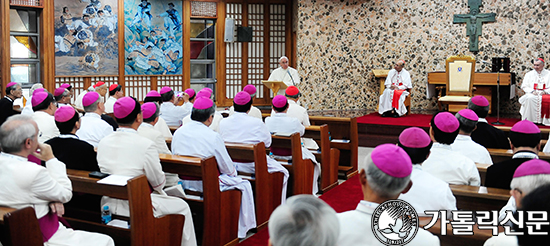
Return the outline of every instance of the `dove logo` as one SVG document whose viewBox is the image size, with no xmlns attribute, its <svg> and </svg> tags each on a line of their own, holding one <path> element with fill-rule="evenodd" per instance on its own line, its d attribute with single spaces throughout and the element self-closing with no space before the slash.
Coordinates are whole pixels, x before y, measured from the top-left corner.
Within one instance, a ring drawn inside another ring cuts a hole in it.
<svg viewBox="0 0 550 246">
<path fill-rule="evenodd" d="M 380 242 L 386 245 L 405 245 L 411 241 L 416 235 L 419 229 L 418 215 L 414 208 L 408 203 L 402 200 L 389 200 L 379 205 L 375 210 L 372 217 L 372 229 L 373 233 Z"/>
</svg>

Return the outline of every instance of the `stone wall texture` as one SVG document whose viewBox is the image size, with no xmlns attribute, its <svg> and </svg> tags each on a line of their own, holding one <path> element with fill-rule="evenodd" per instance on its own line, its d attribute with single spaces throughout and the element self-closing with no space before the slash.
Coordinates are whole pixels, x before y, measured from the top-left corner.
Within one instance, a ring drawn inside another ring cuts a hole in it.
<svg viewBox="0 0 550 246">
<path fill-rule="evenodd" d="M 462 54 L 475 56 L 477 60 L 490 61 L 492 57 L 506 56 L 511 58 L 511 71 L 516 73 L 516 96 L 512 99 L 502 98 L 500 109 L 502 113 L 519 113 L 518 97 L 524 94 L 519 87 L 525 74 L 532 69 L 531 60 L 536 57 L 550 58 L 550 39 L 549 35 L 550 3 L 544 0 L 484 0 L 480 13 L 496 13 L 496 22 L 484 24 L 482 34 L 479 39 L 479 52 L 474 54 L 467 49 L 469 39 L 466 35 L 466 24 L 452 24 L 453 14 L 469 14 L 468 0 L 364 0 L 360 1 L 346 0 L 297 0 L 297 16 L 294 23 L 297 37 L 297 67 L 302 77 L 301 89 L 304 95 L 302 103 L 312 110 L 345 109 L 376 109 L 379 96 L 379 86 L 372 73 L 372 69 L 391 69 L 395 60 L 402 59 L 407 61 L 406 69 L 412 74 L 413 89 L 412 106 L 413 110 L 436 110 L 436 100 L 426 98 L 427 71 L 445 71 L 445 60 L 448 56 Z M 477 72 L 489 72 L 491 67 L 479 62 L 476 66 Z"/>
</svg>

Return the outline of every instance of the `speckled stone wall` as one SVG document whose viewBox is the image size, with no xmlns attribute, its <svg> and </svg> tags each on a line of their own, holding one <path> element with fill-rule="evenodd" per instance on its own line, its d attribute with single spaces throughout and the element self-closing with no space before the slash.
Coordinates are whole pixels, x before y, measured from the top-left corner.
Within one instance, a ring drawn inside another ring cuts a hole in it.
<svg viewBox="0 0 550 246">
<path fill-rule="evenodd" d="M 517 87 L 516 96 L 511 100 L 503 97 L 500 108 L 502 113 L 515 113 L 519 111 L 518 97 L 523 95 L 519 87 L 526 72 L 532 70 L 531 59 L 537 56 L 550 58 L 549 16 L 550 2 L 543 0 L 484 0 L 480 13 L 495 12 L 497 22 L 484 24 L 482 34 L 479 39 L 479 51 L 476 55 L 468 51 L 468 39 L 465 24 L 452 24 L 452 14 L 468 14 L 467 0 L 365 0 L 361 1 L 345 0 L 296 0 L 298 9 L 295 26 L 297 34 L 297 67 L 302 77 L 303 104 L 313 110 L 340 109 L 375 109 L 378 103 L 379 87 L 372 73 L 372 69 L 391 69 L 394 60 L 403 59 L 407 61 L 406 69 L 411 73 L 414 90 L 412 101 L 413 110 L 433 110 L 437 109 L 435 99 L 426 99 L 427 71 L 445 71 L 445 60 L 448 56 L 460 54 L 473 55 L 479 60 L 490 61 L 490 57 L 505 56 L 511 58 L 511 71 L 517 73 Z M 491 68 L 478 62 L 476 71 L 487 72 Z"/>
</svg>

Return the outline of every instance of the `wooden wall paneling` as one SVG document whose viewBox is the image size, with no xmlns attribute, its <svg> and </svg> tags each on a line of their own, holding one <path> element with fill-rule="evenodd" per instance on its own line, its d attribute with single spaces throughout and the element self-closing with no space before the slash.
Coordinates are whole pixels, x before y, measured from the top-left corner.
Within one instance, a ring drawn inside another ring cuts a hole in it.
<svg viewBox="0 0 550 246">
<path fill-rule="evenodd" d="M 265 16 L 268 12 L 265 8 L 265 4 L 262 2 L 258 3 L 248 3 L 248 26 L 253 28 L 253 35 L 252 42 L 248 42 L 248 64 L 247 69 L 248 73 L 247 80 L 247 84 L 243 83 L 241 88 L 248 84 L 250 84 L 259 87 L 263 87 L 262 81 L 264 76 L 264 60 L 265 62 L 264 44 L 267 39 L 264 33 L 264 26 Z M 258 92 L 260 99 L 264 100 L 263 92 L 263 88 Z"/>
<path fill-rule="evenodd" d="M 217 86 L 216 95 L 217 100 L 216 102 L 217 106 L 229 106 L 231 102 L 226 95 L 226 44 L 224 41 L 225 30 L 226 8 L 226 0 L 222 0 L 217 3 L 217 14 L 215 42 L 216 42 L 216 50 L 215 54 L 216 64 L 216 77 L 217 81 L 216 86 Z"/>
<path fill-rule="evenodd" d="M 119 68 L 118 79 L 118 84 L 122 86 L 124 89 L 125 85 L 125 56 L 126 58 L 125 49 L 125 37 L 124 8 L 124 0 L 118 0 L 118 21 L 118 50 L 119 48 L 118 57 L 118 64 Z"/>
<path fill-rule="evenodd" d="M 231 43 L 224 43 L 225 49 L 225 54 L 223 58 L 225 59 L 225 66 L 221 67 L 224 71 L 225 74 L 224 81 L 218 84 L 226 90 L 223 98 L 225 102 L 224 105 L 231 105 L 233 97 L 241 87 L 242 83 L 242 73 L 243 67 L 242 63 L 243 57 L 242 42 L 235 42 Z M 225 6 L 225 19 L 230 18 L 235 19 L 235 25 L 242 25 L 243 21 L 243 9 L 247 5 L 240 3 L 229 2 Z M 225 20 L 223 25 L 225 26 Z"/>
<path fill-rule="evenodd" d="M 191 45 L 190 40 L 191 24 L 190 20 L 191 16 L 191 0 L 184 0 L 183 3 L 183 12 L 184 16 L 182 21 L 183 23 L 183 33 L 182 37 L 183 41 L 183 70 L 182 68 L 183 76 L 183 81 L 181 81 L 182 88 L 189 88 L 190 86 L 191 73 L 190 72 L 190 57 L 191 59 L 190 50 Z"/>
<path fill-rule="evenodd" d="M 285 15 L 285 52 L 286 56 L 290 57 L 291 61 L 289 62 L 291 67 L 296 68 L 296 58 L 292 57 L 293 52 L 292 39 L 292 2 L 286 4 Z"/>
<path fill-rule="evenodd" d="M 40 56 L 41 76 L 41 81 L 46 89 L 52 93 L 55 89 L 55 54 L 54 31 L 54 1 L 44 1 L 43 4 L 44 7 L 42 11 L 40 24 L 41 30 L 40 37 L 41 43 L 40 41 L 41 52 Z"/>
<path fill-rule="evenodd" d="M 263 47 L 264 51 L 263 70 L 263 76 L 266 81 L 270 75 L 270 33 L 269 35 L 270 29 L 270 7 L 269 0 L 264 0 L 264 28 L 263 32 L 264 38 Z M 271 103 L 270 89 L 265 86 L 261 86 L 262 90 L 258 91 L 257 94 L 262 93 L 262 98 L 255 99 L 254 104 L 259 105 L 270 105 Z"/>
<path fill-rule="evenodd" d="M 9 50 L 10 46 L 9 40 L 10 24 L 10 20 L 9 9 L 10 5 L 8 0 L 0 1 L 0 21 L 3 25 L 0 25 L 0 88 L 4 88 L 6 84 L 10 82 L 10 54 Z M 5 90 L 3 89 L 1 90 L 1 95 L 5 97 Z"/>
<path fill-rule="evenodd" d="M 241 85 L 245 85 L 248 84 L 248 74 L 249 76 L 248 70 L 249 62 L 248 64 L 249 54 L 249 43 L 247 42 L 242 42 L 242 68 Z M 244 0 L 242 6 L 242 26 L 245 27 L 249 27 L 249 1 L 245 0 Z M 242 89 L 242 86 L 241 88 L 238 89 Z"/>
<path fill-rule="evenodd" d="M 158 77 L 156 76 L 152 76 L 151 79 L 150 84 L 151 82 L 149 90 L 146 92 L 149 92 L 151 90 L 155 90 L 160 93 L 160 88 L 158 88 Z"/>
</svg>

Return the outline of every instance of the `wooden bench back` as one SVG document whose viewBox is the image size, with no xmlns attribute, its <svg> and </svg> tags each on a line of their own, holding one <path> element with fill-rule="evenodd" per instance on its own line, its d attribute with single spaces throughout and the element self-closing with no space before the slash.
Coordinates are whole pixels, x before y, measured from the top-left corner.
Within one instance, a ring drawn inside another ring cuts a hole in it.
<svg viewBox="0 0 550 246">
<path fill-rule="evenodd" d="M 493 163 L 498 163 L 503 161 L 510 160 L 514 154 L 512 149 L 507 149 L 509 150 L 503 149 L 499 149 L 489 148 L 486 150 L 488 150 L 491 156 Z M 550 161 L 550 154 L 545 152 L 539 151 L 538 155 L 540 159 L 548 161 Z"/>
<path fill-rule="evenodd" d="M 328 124 L 324 124 L 320 126 L 312 126 L 306 127 L 305 134 L 302 136 L 306 138 L 311 138 L 315 140 L 319 146 L 320 153 L 314 151 L 317 161 L 321 163 L 321 188 L 324 192 L 329 190 L 337 186 L 338 182 L 338 164 L 340 152 L 337 148 L 331 148 L 330 143 Z"/>
<path fill-rule="evenodd" d="M 457 208 L 461 210 L 483 211 L 494 210 L 499 210 L 506 204 L 510 197 L 510 191 L 504 189 L 492 188 L 463 185 L 449 185 L 457 201 Z"/>
<path fill-rule="evenodd" d="M 265 146 L 263 142 L 252 144 L 229 143 L 225 142 L 226 148 L 229 154 L 234 161 L 245 162 L 254 162 L 255 168 L 254 179 L 250 180 L 254 190 L 255 213 L 256 213 L 257 228 L 260 229 L 267 225 L 270 216 L 274 209 L 281 204 L 283 177 L 284 179 L 284 174 L 280 172 L 270 173 L 268 172 L 267 163 L 267 158 L 265 150 Z"/>
<path fill-rule="evenodd" d="M 272 142 L 271 147 L 278 148 L 284 148 L 291 149 L 292 155 L 292 165 L 284 165 L 289 171 L 290 175 L 288 185 L 289 183 L 289 190 L 292 190 L 292 195 L 303 194 L 312 194 L 313 174 L 313 163 L 309 160 L 304 160 L 302 156 L 302 150 L 300 134 L 299 133 L 295 133 L 288 137 L 279 136 L 275 135 L 272 135 Z"/>
<path fill-rule="evenodd" d="M 241 200 L 241 192 L 237 190 L 220 191 L 218 168 L 215 157 L 202 158 L 174 155 L 159 154 L 164 172 L 175 173 L 181 176 L 186 176 L 200 178 L 203 183 L 203 200 L 190 199 L 186 199 L 190 206 L 200 206 L 203 212 L 203 228 L 202 245 L 211 245 L 215 246 L 224 245 L 234 245 L 238 243 L 238 223 Z"/>
<path fill-rule="evenodd" d="M 17 209 L 6 207 L 0 207 L 0 224 L 3 229 L 1 234 L 3 239 L 1 241 L 4 246 L 17 246 L 21 245 L 36 246 L 43 246 L 43 238 L 34 209 L 31 207 L 26 207 L 21 209 Z"/>
</svg>

